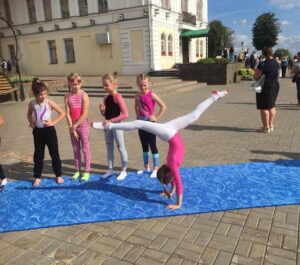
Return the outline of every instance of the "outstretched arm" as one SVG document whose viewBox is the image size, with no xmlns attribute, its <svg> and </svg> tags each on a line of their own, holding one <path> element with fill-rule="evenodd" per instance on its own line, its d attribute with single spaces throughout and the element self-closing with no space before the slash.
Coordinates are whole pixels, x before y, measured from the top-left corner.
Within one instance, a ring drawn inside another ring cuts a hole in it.
<svg viewBox="0 0 300 265">
<path fill-rule="evenodd" d="M 173 128 L 174 130 L 178 131 L 186 127 L 196 121 L 197 121 L 204 111 L 210 107 L 214 102 L 227 95 L 229 91 L 227 90 L 223 90 L 225 91 L 213 91 L 212 96 L 207 99 L 198 105 L 196 107 L 192 112 L 188 114 L 172 120 L 163 124 Z"/>
</svg>

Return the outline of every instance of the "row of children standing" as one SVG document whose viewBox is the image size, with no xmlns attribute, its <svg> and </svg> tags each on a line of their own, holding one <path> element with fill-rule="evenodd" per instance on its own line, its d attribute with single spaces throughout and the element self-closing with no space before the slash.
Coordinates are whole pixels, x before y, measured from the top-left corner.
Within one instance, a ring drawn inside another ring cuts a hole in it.
<svg viewBox="0 0 300 265">
<path fill-rule="evenodd" d="M 69 92 L 65 97 L 65 111 L 57 104 L 52 100 L 47 100 L 47 88 L 45 84 L 38 79 L 33 80 L 32 89 L 35 99 L 29 103 L 27 115 L 29 126 L 33 128 L 34 148 L 34 170 L 33 168 L 34 181 L 33 186 L 39 186 L 41 183 L 45 146 L 47 146 L 52 160 L 52 166 L 58 184 L 63 183 L 61 164 L 56 133 L 54 126 L 66 116 L 74 155 L 75 165 L 75 172 L 72 177 L 74 180 L 80 178 L 81 181 L 86 181 L 90 178 L 91 162 L 91 156 L 89 138 L 89 126 L 88 121 L 89 99 L 88 95 L 83 91 L 81 75 L 77 73 L 70 73 L 67 78 L 69 87 Z M 165 103 L 160 99 L 158 95 L 149 89 L 150 81 L 148 75 L 142 74 L 137 76 L 137 84 L 139 91 L 135 98 L 135 110 L 137 119 L 155 122 L 162 116 L 166 109 Z M 103 117 L 105 124 L 123 122 L 128 116 L 128 112 L 124 101 L 121 95 L 117 90 L 117 73 L 112 74 L 105 74 L 102 78 L 102 83 L 104 88 L 107 93 L 99 107 L 100 112 Z M 128 155 L 125 146 L 124 136 L 122 130 L 104 131 L 107 150 L 108 171 L 101 177 L 104 178 L 117 174 L 114 171 L 114 142 L 116 142 L 121 158 L 122 170 L 117 176 L 118 181 L 126 178 L 127 172 Z M 138 175 L 146 171 L 151 173 L 150 177 L 155 178 L 157 173 L 159 162 L 159 155 L 156 144 L 156 135 L 139 129 L 139 135 L 142 146 L 143 154 L 144 166 L 142 170 L 137 171 Z M 153 159 L 153 172 L 150 171 L 149 154 L 149 146 L 152 153 Z M 84 157 L 84 170 L 81 172 L 81 150 Z M 58 115 L 53 121 L 51 118 L 51 113 L 52 109 L 56 111 Z M 155 106 L 156 102 L 159 107 L 159 111 L 155 115 Z"/>
</svg>

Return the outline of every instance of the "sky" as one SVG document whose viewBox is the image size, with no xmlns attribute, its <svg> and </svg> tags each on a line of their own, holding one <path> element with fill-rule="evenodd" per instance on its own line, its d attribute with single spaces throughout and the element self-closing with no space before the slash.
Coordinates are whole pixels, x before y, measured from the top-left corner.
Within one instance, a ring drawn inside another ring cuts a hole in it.
<svg viewBox="0 0 300 265">
<path fill-rule="evenodd" d="M 300 49 L 300 0 L 253 0 L 249 1 L 245 0 L 208 0 L 208 21 L 216 20 L 220 20 L 224 26 L 228 27 L 235 31 L 234 38 L 234 47 L 236 52 L 241 51 L 241 43 L 243 42 L 244 49 L 248 48 L 251 53 L 254 49 L 252 42 L 252 31 L 253 25 L 257 17 L 266 12 L 273 12 L 281 25 L 281 31 L 278 37 L 278 45 L 272 48 L 275 50 L 281 48 L 288 49 L 294 56 Z"/>
</svg>

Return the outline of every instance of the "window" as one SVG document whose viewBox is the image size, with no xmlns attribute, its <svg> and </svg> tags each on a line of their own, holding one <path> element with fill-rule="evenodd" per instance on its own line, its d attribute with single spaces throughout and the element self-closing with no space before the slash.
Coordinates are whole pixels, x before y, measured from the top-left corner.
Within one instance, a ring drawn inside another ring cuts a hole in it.
<svg viewBox="0 0 300 265">
<path fill-rule="evenodd" d="M 10 1 L 6 0 L 4 2 L 5 16 L 7 21 L 11 24 L 12 22 L 11 18 L 11 14 L 10 9 L 9 2 Z"/>
<path fill-rule="evenodd" d="M 60 0 L 61 10 L 61 17 L 64 19 L 66 19 L 70 17 L 69 12 L 69 7 L 68 0 Z"/>
<path fill-rule="evenodd" d="M 162 8 L 167 9 L 171 9 L 170 0 L 162 0 Z"/>
<path fill-rule="evenodd" d="M 181 0 L 181 10 L 185 12 L 188 12 L 188 0 Z"/>
<path fill-rule="evenodd" d="M 72 38 L 68 39 L 64 39 L 65 47 L 65 51 L 66 63 L 75 63 L 75 56 L 73 40 Z"/>
<path fill-rule="evenodd" d="M 202 0 L 198 0 L 197 3 L 197 18 L 199 21 L 203 21 L 202 10 L 203 6 L 203 2 Z"/>
<path fill-rule="evenodd" d="M 79 3 L 79 12 L 80 16 L 84 16 L 88 15 L 88 7 L 87 0 L 77 0 L 79 1 L 78 5 Z"/>
<path fill-rule="evenodd" d="M 49 40 L 48 42 L 49 54 L 50 60 L 50 64 L 56 64 L 58 63 L 56 49 L 56 44 L 54 40 Z"/>
<path fill-rule="evenodd" d="M 204 49 L 203 40 L 201 40 L 200 43 L 200 57 L 203 57 L 204 55 Z"/>
<path fill-rule="evenodd" d="M 8 45 L 10 60 L 10 61 L 12 64 L 14 66 L 16 62 L 16 60 L 15 55 L 16 57 L 14 45 Z"/>
<path fill-rule="evenodd" d="M 108 7 L 107 0 L 98 0 L 98 9 L 99 13 L 107 12 L 108 11 Z"/>
<path fill-rule="evenodd" d="M 171 34 L 169 34 L 168 39 L 168 54 L 169 56 L 173 56 L 173 38 Z"/>
<path fill-rule="evenodd" d="M 161 54 L 162 56 L 166 56 L 166 36 L 163 32 L 161 35 Z"/>
<path fill-rule="evenodd" d="M 52 13 L 51 4 L 51 0 L 43 0 L 43 4 L 44 10 L 45 21 L 51 21 L 52 19 Z"/>
<path fill-rule="evenodd" d="M 200 52 L 200 43 L 198 38 L 196 41 L 196 57 L 199 57 L 200 53 L 199 50 Z"/>
<path fill-rule="evenodd" d="M 34 0 L 26 0 L 27 4 L 29 19 L 29 23 L 36 23 L 37 21 L 36 16 L 36 12 L 35 7 Z"/>
</svg>

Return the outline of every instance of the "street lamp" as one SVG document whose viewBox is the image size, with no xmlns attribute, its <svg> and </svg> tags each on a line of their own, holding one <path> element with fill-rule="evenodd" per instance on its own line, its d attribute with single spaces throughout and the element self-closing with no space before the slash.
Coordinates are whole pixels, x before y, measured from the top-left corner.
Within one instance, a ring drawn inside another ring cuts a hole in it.
<svg viewBox="0 0 300 265">
<path fill-rule="evenodd" d="M 18 42 L 16 34 L 14 29 L 12 25 L 4 18 L 0 16 L 0 19 L 6 23 L 9 28 L 10 28 L 13 33 L 14 38 L 16 47 L 15 53 L 15 57 L 16 73 L 18 74 L 20 87 L 20 93 L 21 101 L 23 101 L 25 100 L 25 96 L 24 89 L 22 82 L 21 75 L 19 67 L 18 58 Z"/>
</svg>

